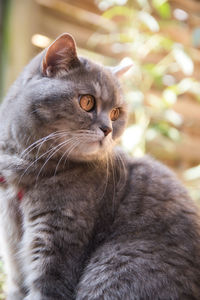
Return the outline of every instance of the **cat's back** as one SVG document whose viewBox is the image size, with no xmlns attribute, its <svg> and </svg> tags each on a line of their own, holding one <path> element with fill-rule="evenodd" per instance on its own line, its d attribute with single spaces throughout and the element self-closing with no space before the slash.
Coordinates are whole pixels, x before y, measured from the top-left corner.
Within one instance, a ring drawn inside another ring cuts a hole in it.
<svg viewBox="0 0 200 300">
<path fill-rule="evenodd" d="M 200 244 L 200 216 L 199 209 L 189 196 L 187 191 L 180 182 L 172 171 L 161 163 L 146 155 L 146 157 L 138 159 L 127 158 L 128 176 L 126 185 L 124 189 L 124 196 L 121 202 L 120 210 L 132 217 L 131 219 L 133 224 L 135 219 L 135 226 L 143 230 L 148 228 L 148 232 L 152 231 L 152 233 L 157 231 L 168 233 L 172 230 L 174 230 L 174 234 L 181 237 L 182 234 L 198 235 L 198 241 Z"/>
<path fill-rule="evenodd" d="M 110 282 L 113 299 L 178 300 L 196 300 L 200 299 L 200 220 L 197 207 L 192 202 L 185 189 L 168 168 L 148 157 L 140 159 L 132 159 L 122 152 L 117 150 L 115 154 L 116 159 L 115 172 L 121 178 L 126 178 L 119 194 L 119 185 L 117 185 L 119 198 L 115 198 L 118 204 L 115 214 L 115 218 L 105 239 L 93 255 L 86 273 L 80 286 L 78 299 L 83 299 L 88 292 L 84 285 L 86 281 L 88 285 L 97 278 L 98 282 Z M 102 275 L 101 271 L 101 265 L 105 267 Z M 100 289 L 104 286 L 99 284 Z"/>
<path fill-rule="evenodd" d="M 128 177 L 123 196 L 113 227 L 113 235 L 112 237 L 125 244 L 128 239 L 126 250 L 131 251 L 130 260 L 138 271 L 140 276 L 146 276 L 146 271 L 151 276 L 152 272 L 162 277 L 163 281 L 175 280 L 177 284 L 185 288 L 186 293 L 190 293 L 199 296 L 195 299 L 200 299 L 200 289 L 199 285 L 200 279 L 200 217 L 198 208 L 189 197 L 187 192 L 171 171 L 160 163 L 149 157 L 139 159 L 135 159 L 127 158 Z M 185 299 L 194 299 L 186 297 Z M 142 273 L 145 269 L 145 274 Z"/>
</svg>

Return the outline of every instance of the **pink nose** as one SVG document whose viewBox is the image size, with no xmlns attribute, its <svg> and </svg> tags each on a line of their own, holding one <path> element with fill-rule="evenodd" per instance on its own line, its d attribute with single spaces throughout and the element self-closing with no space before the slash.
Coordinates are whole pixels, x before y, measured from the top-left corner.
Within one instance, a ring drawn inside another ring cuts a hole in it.
<svg viewBox="0 0 200 300">
<path fill-rule="evenodd" d="M 104 133 L 105 137 L 106 136 L 111 132 L 112 132 L 112 129 L 110 127 L 106 126 L 101 126 L 100 128 Z"/>
</svg>

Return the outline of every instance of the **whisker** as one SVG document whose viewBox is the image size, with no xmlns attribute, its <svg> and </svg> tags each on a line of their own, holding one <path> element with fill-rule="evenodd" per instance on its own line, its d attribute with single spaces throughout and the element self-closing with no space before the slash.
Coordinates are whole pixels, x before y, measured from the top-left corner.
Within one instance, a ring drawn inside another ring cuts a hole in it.
<svg viewBox="0 0 200 300">
<path fill-rule="evenodd" d="M 53 150 L 54 152 L 54 149 L 58 147 L 60 144 L 56 146 L 52 149 L 49 149 L 49 150 L 42 154 L 37 158 L 29 165 L 28 166 L 20 177 L 19 181 L 18 182 L 19 184 L 21 180 L 31 166 L 32 166 L 39 160 L 50 152 L 50 154 Z"/>
<path fill-rule="evenodd" d="M 115 174 L 113 163 L 113 159 L 111 155 L 109 158 L 110 158 L 111 168 L 112 175 L 113 181 L 113 192 L 112 207 L 113 215 L 114 217 L 115 207 L 115 201 L 116 189 Z"/>
<path fill-rule="evenodd" d="M 21 157 L 22 157 L 26 154 L 27 155 L 33 150 L 39 146 L 39 148 L 41 144 L 41 147 L 43 143 L 60 135 L 62 138 L 62 134 L 64 136 L 68 134 L 75 136 L 87 135 L 91 135 L 91 137 L 97 136 L 98 135 L 94 132 L 90 130 L 79 130 L 72 132 L 74 131 L 59 130 L 61 131 L 58 131 L 51 133 L 47 136 L 43 137 L 40 139 L 39 139 L 30 145 L 21 153 Z M 30 140 L 30 137 L 29 138 Z"/>
<path fill-rule="evenodd" d="M 60 133 L 55 136 L 52 137 L 47 139 L 46 140 L 41 142 L 39 146 L 38 144 L 39 147 L 38 150 L 36 154 L 36 159 L 38 156 L 41 148 L 44 143 L 45 142 L 50 140 L 53 139 L 57 140 L 57 139 L 61 138 L 66 137 L 66 133 L 64 132 L 65 133 Z"/>
<path fill-rule="evenodd" d="M 30 168 L 42 158 L 49 154 L 45 162 L 39 172 L 37 178 L 38 178 L 42 170 L 53 155 L 54 155 L 61 149 L 58 147 L 62 147 L 71 141 L 77 139 L 81 140 L 85 138 L 85 137 L 90 138 L 91 141 L 97 141 L 99 136 L 93 131 L 89 130 L 77 130 L 73 131 L 62 130 L 53 132 L 46 136 L 39 139 L 30 145 L 21 153 L 21 157 L 23 158 L 27 157 L 29 153 L 38 147 L 38 149 L 36 155 L 35 160 L 30 163 L 24 171 L 22 175 L 21 175 L 19 179 L 19 183 L 28 170 Z M 66 136 L 71 136 L 73 135 L 74 136 L 67 139 L 67 140 L 57 145 L 51 149 L 50 149 L 38 156 L 41 148 L 44 143 L 53 139 L 57 140 L 59 138 L 68 137 Z M 61 161 L 64 156 L 64 154 L 62 158 L 61 156 Z M 58 165 L 58 167 L 60 162 L 59 160 Z M 71 148 L 67 150 L 68 152 Z M 66 159 L 64 163 L 65 165 L 66 161 Z"/>
<path fill-rule="evenodd" d="M 106 180 L 104 190 L 102 195 L 100 199 L 100 202 L 102 200 L 104 196 L 108 185 L 109 173 L 109 166 L 108 159 L 108 155 L 106 152 Z"/>
<path fill-rule="evenodd" d="M 37 176 L 36 181 L 37 183 L 37 181 L 39 177 L 39 176 L 47 163 L 51 158 L 53 156 L 62 148 L 68 144 L 72 138 L 69 140 L 65 141 L 61 143 L 52 149 L 51 148 L 51 153 L 53 149 L 54 152 L 49 156 L 48 156 L 46 160 L 40 169 L 40 170 Z M 57 151 L 54 151 L 55 150 Z"/>
<path fill-rule="evenodd" d="M 71 152 L 73 151 L 71 150 L 74 150 L 77 145 L 81 142 L 79 140 L 78 143 L 76 143 L 78 142 L 74 143 L 70 148 L 65 151 L 59 160 L 57 164 L 55 169 L 54 176 L 55 176 L 59 165 L 63 158 L 66 154 L 68 152 L 69 152 L 65 160 L 64 164 L 65 166 L 66 160 Z M 76 140 L 79 138 L 75 138 Z M 75 146 L 74 148 L 74 144 L 75 144 Z"/>
<path fill-rule="evenodd" d="M 67 160 L 70 155 L 70 154 L 80 143 L 80 141 L 78 141 L 75 143 L 74 144 L 71 148 L 66 158 L 65 157 L 64 166 L 66 164 Z"/>
<path fill-rule="evenodd" d="M 120 153 L 115 153 L 117 154 L 117 158 L 120 163 L 121 164 L 124 176 L 122 176 L 121 167 L 120 170 L 120 176 L 119 181 L 120 183 L 123 179 L 124 183 L 121 187 L 120 190 L 120 191 L 122 190 L 125 184 L 126 180 L 126 169 L 124 161 Z"/>
<path fill-rule="evenodd" d="M 43 140 L 47 141 L 49 138 L 53 138 L 57 135 L 61 133 L 59 132 L 54 132 L 48 135 L 49 136 L 42 137 L 42 138 L 38 140 L 33 143 L 28 147 L 21 153 L 21 157 L 25 156 L 23 155 L 25 154 L 27 155 L 29 153 L 36 147 L 37 147 L 39 143 L 45 141 Z M 31 149 L 34 145 L 35 147 L 32 149 Z M 26 153 L 27 151 L 29 152 L 27 153 Z M 29 151 L 27 150 L 31 150 Z"/>
</svg>

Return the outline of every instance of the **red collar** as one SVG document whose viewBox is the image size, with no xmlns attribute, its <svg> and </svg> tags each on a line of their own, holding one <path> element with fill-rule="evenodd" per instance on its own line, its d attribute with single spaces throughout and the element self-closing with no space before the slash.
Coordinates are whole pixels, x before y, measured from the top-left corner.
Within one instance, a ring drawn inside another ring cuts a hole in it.
<svg viewBox="0 0 200 300">
<path fill-rule="evenodd" d="M 24 195 L 24 191 L 22 189 L 18 191 L 17 196 L 18 201 L 21 202 L 22 199 Z M 1 176 L 0 177 L 0 184 L 6 184 L 6 180 L 5 177 Z"/>
<path fill-rule="evenodd" d="M 0 176 L 0 183 L 6 183 L 6 181 L 4 177 L 2 176 Z"/>
</svg>

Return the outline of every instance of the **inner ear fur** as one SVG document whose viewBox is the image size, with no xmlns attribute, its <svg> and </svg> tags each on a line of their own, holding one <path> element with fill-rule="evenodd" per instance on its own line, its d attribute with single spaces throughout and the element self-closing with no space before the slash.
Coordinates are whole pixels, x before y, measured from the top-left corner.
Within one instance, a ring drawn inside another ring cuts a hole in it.
<svg viewBox="0 0 200 300">
<path fill-rule="evenodd" d="M 56 73 L 63 70 L 67 71 L 72 68 L 79 63 L 79 60 L 77 56 L 76 48 L 76 44 L 73 38 L 70 34 L 66 33 L 64 33 L 57 38 L 47 49 L 44 58 L 43 57 L 42 70 L 43 74 L 49 77 L 56 75 Z"/>
</svg>

